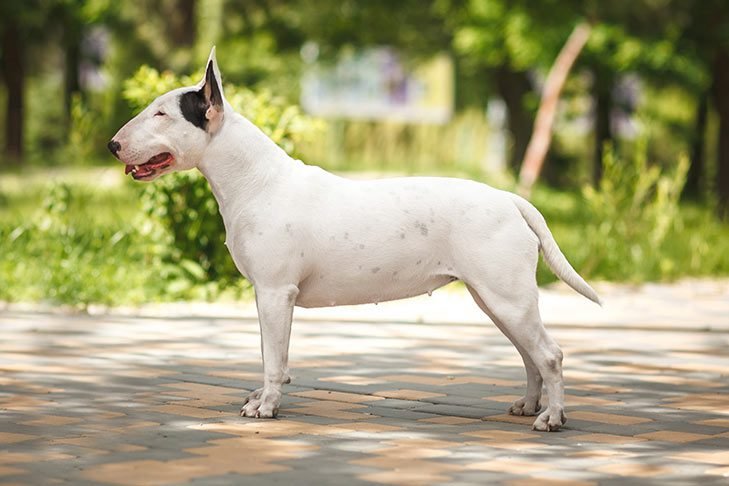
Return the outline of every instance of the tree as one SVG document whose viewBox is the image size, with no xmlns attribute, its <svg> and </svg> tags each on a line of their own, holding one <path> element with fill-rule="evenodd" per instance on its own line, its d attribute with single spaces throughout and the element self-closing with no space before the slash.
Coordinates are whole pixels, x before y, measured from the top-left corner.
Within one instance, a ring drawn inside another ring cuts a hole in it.
<svg viewBox="0 0 729 486">
<path fill-rule="evenodd" d="M 621 2 L 600 2 L 585 6 L 585 14 L 597 24 L 596 32 L 585 51 L 585 64 L 590 67 L 593 77 L 592 91 L 595 125 L 592 177 L 594 184 L 598 184 L 602 174 L 603 151 L 606 144 L 616 145 L 612 125 L 612 113 L 617 101 L 614 97 L 616 86 L 626 74 L 638 74 L 642 82 L 655 86 L 677 85 L 688 91 L 700 90 L 701 79 L 699 66 L 693 58 L 680 50 L 682 24 L 687 17 L 675 11 L 670 2 L 654 2 L 646 0 L 638 0 L 629 4 Z"/>
<path fill-rule="evenodd" d="M 717 166 L 715 184 L 719 205 L 718 210 L 720 215 L 725 218 L 729 218 L 729 3 L 717 0 L 710 1 L 696 1 L 692 10 L 692 16 L 693 22 L 687 30 L 692 39 L 703 54 L 702 58 L 709 68 L 711 75 L 711 93 L 713 97 L 714 107 L 719 119 L 719 128 L 717 154 Z"/>
<path fill-rule="evenodd" d="M 13 164 L 19 164 L 23 155 L 23 137 L 25 94 L 25 58 L 24 45 L 21 32 L 17 24 L 11 21 L 9 16 L 3 16 L 6 20 L 2 27 L 2 41 L 0 47 L 2 51 L 2 76 L 7 92 L 7 104 L 5 121 L 6 137 L 5 155 L 8 161 Z"/>
<path fill-rule="evenodd" d="M 705 173 L 706 160 L 705 141 L 709 109 L 709 90 L 707 89 L 701 93 L 696 107 L 695 116 L 695 121 L 691 138 L 690 163 L 683 195 L 693 198 L 700 198 L 704 193 L 706 188 Z"/>
<path fill-rule="evenodd" d="M 715 105 L 719 118 L 718 152 L 716 184 L 720 215 L 725 218 L 729 218 L 729 47 L 720 44 L 716 47 L 712 72 L 713 82 L 713 93 Z"/>
<path fill-rule="evenodd" d="M 79 67 L 81 60 L 81 43 L 87 22 L 84 15 L 85 8 L 93 4 L 105 4 L 101 0 L 97 2 L 86 0 L 31 0 L 24 2 L 0 2 L 0 55 L 2 80 L 7 92 L 7 102 L 5 118 L 5 142 L 4 152 L 8 163 L 17 165 L 23 160 L 26 111 L 26 79 L 40 73 L 44 64 L 58 54 L 62 56 L 64 68 L 64 87 L 62 96 L 68 125 L 72 97 L 81 91 L 79 75 Z"/>
<path fill-rule="evenodd" d="M 20 164 L 24 151 L 23 141 L 24 137 L 25 91 L 26 76 L 28 71 L 27 54 L 29 46 L 41 43 L 47 39 L 43 25 L 48 12 L 57 5 L 54 1 L 29 0 L 22 2 L 0 2 L 0 38 L 1 74 L 7 93 L 7 103 L 5 119 L 5 157 L 10 164 Z"/>
<path fill-rule="evenodd" d="M 59 4 L 57 16 L 61 19 L 62 30 L 61 35 L 61 47 L 63 51 L 64 69 L 64 80 L 63 93 L 66 135 L 70 129 L 72 104 L 74 96 L 81 94 L 81 86 L 79 72 L 82 59 L 81 45 L 85 30 L 86 24 L 84 20 L 82 9 L 83 0 L 68 0 Z"/>
<path fill-rule="evenodd" d="M 587 23 L 580 23 L 573 30 L 550 70 L 546 80 L 532 135 L 519 174 L 519 192 L 526 197 L 530 195 L 532 187 L 539 175 L 551 142 L 553 127 L 561 91 L 573 66 L 589 37 L 591 28 Z"/>
<path fill-rule="evenodd" d="M 480 63 L 484 79 L 492 79 L 494 83 L 494 92 L 505 101 L 508 113 L 508 127 L 512 137 L 512 145 L 509 157 L 509 165 L 512 171 L 518 172 L 524 158 L 534 126 L 538 86 L 531 81 L 548 70 L 573 28 L 587 16 L 582 2 L 542 0 L 537 1 L 517 0 L 465 0 L 460 12 L 453 15 L 456 49 L 470 61 Z M 460 3 L 452 0 L 452 4 Z"/>
<path fill-rule="evenodd" d="M 663 84 L 669 79 L 695 95 L 697 108 L 694 126 L 694 134 L 691 138 L 694 165 L 689 172 L 689 188 L 696 188 L 704 170 L 702 149 L 706 130 L 706 110 L 713 107 L 719 119 L 715 188 L 719 204 L 719 213 L 729 218 L 729 3 L 722 0 L 669 0 L 662 2 L 643 1 L 631 3 L 631 8 L 616 8 L 621 2 L 601 2 L 602 15 L 622 30 L 623 43 L 638 48 L 628 65 L 647 79 Z"/>
</svg>

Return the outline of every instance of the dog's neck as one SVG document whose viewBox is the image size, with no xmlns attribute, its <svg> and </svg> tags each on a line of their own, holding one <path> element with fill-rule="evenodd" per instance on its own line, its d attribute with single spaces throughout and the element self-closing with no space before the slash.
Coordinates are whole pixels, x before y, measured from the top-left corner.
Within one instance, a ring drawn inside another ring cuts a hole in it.
<svg viewBox="0 0 729 486">
<path fill-rule="evenodd" d="M 200 170 L 209 182 L 224 219 L 240 212 L 245 204 L 264 191 L 297 163 L 255 125 L 227 105 L 225 112 L 225 120 L 218 133 L 213 136 L 198 166 Z"/>
</svg>

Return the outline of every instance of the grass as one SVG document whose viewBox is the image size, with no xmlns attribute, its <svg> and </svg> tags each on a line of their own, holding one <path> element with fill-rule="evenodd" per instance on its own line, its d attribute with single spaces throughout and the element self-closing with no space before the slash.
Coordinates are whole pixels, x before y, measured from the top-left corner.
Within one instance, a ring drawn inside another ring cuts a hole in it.
<svg viewBox="0 0 729 486">
<path fill-rule="evenodd" d="M 125 305 L 154 301 L 233 298 L 242 295 L 237 290 L 224 295 L 213 285 L 191 284 L 160 257 L 160 245 L 168 244 L 168 237 L 141 211 L 140 186 L 124 179 L 118 167 L 104 169 L 46 170 L 28 173 L 0 175 L 0 300 L 62 303 L 82 307 L 90 303 Z M 597 245 L 594 240 L 602 237 L 592 208 L 582 194 L 539 187 L 532 199 L 548 221 L 556 239 L 572 263 L 586 278 L 619 281 L 669 280 L 687 276 L 729 276 L 729 225 L 719 223 L 707 208 L 682 204 L 664 240 L 653 252 L 633 259 L 631 242 L 623 244 L 619 236 L 608 232 L 609 246 Z M 538 277 L 540 283 L 554 282 L 555 278 L 541 262 Z M 625 257 L 607 258 L 598 251 L 608 251 Z"/>
<path fill-rule="evenodd" d="M 588 201 L 580 193 L 559 191 L 539 186 L 531 200 L 543 214 L 557 242 L 574 267 L 587 279 L 634 283 L 653 281 L 672 281 L 685 277 L 729 277 L 729 224 L 719 222 L 710 208 L 694 204 L 680 204 L 664 238 L 654 245 L 649 240 L 649 228 L 643 229 L 641 221 L 634 220 L 625 222 L 633 226 L 631 236 L 627 237 L 610 224 L 596 217 Z M 556 277 L 540 259 L 537 277 L 540 284 L 545 284 L 555 281 Z"/>
<path fill-rule="evenodd" d="M 47 301 L 57 303 L 84 304 L 89 302 L 112 304 L 144 302 L 154 286 L 155 261 L 151 250 L 154 242 L 137 223 L 139 218 L 135 213 L 134 190 L 98 170 L 46 171 L 21 175 L 4 176 L 0 180 L 3 202 L 0 212 L 0 276 L 5 284 L 0 287 L 0 299 L 15 301 Z M 151 291 L 152 299 L 159 292 Z"/>
</svg>

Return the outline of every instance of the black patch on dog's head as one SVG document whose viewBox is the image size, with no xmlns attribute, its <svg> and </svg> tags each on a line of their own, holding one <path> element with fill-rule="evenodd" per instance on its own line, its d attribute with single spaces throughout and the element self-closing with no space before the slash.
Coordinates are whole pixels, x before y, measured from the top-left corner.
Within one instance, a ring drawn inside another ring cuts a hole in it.
<svg viewBox="0 0 729 486">
<path fill-rule="evenodd" d="M 205 115 L 208 107 L 209 106 L 204 95 L 204 88 L 198 91 L 191 91 L 184 93 L 180 96 L 179 103 L 181 111 L 185 119 L 202 130 L 205 130 L 208 122 Z"/>
</svg>

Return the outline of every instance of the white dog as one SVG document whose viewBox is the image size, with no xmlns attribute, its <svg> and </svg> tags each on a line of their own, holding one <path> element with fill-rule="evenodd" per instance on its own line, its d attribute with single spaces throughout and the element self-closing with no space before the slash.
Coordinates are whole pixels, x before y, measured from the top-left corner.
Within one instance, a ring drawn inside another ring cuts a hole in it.
<svg viewBox="0 0 729 486">
<path fill-rule="evenodd" d="M 458 279 L 464 282 L 476 302 L 515 346 L 523 358 L 527 375 L 526 396 L 515 401 L 508 412 L 517 415 L 535 415 L 541 410 L 540 399 L 544 383 L 549 403 L 533 424 L 534 430 L 557 431 L 566 421 L 563 409 L 562 351 L 544 328 L 539 313 L 535 272 L 540 248 L 551 269 L 577 292 L 599 304 L 597 293 L 573 270 L 554 240 L 541 214 L 526 199 L 473 181 L 444 178 L 401 178 L 367 181 L 351 181 L 293 159 L 225 101 L 213 47 L 204 78 L 197 86 L 177 89 L 160 96 L 115 135 L 108 147 L 136 180 L 149 181 L 165 173 L 197 167 L 209 181 L 226 227 L 227 245 L 238 269 L 254 286 L 261 330 L 264 376 L 263 387 L 249 394 L 240 414 L 249 417 L 274 417 L 278 412 L 283 384 L 288 382 L 288 352 L 293 306 L 310 307 L 373 303 L 425 294 Z"/>
</svg>

